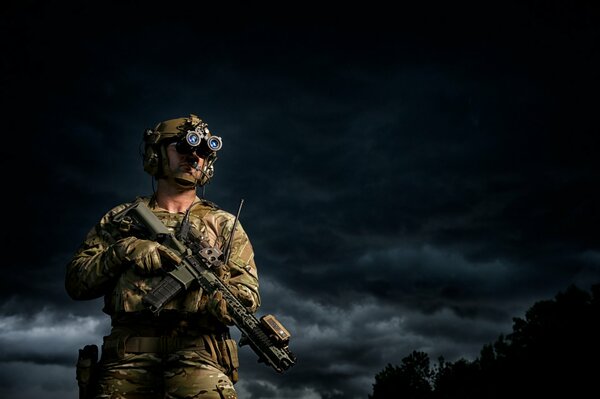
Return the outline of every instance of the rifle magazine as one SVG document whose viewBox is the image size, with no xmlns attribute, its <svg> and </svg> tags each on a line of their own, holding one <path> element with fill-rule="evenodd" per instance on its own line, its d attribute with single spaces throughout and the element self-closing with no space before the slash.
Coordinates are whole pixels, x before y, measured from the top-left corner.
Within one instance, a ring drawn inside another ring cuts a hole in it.
<svg viewBox="0 0 600 399">
<path fill-rule="evenodd" d="M 150 292 L 143 297 L 143 303 L 154 313 L 158 312 L 172 299 L 180 292 L 184 289 L 184 286 L 175 278 L 170 275 L 168 275 Z"/>
</svg>

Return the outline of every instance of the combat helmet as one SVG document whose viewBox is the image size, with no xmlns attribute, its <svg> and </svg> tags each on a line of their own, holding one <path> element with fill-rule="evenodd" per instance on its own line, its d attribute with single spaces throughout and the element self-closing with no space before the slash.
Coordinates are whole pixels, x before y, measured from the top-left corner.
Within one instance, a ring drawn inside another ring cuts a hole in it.
<svg viewBox="0 0 600 399">
<path fill-rule="evenodd" d="M 208 183 L 214 174 L 214 164 L 217 159 L 217 152 L 222 146 L 221 138 L 210 133 L 208 126 L 204 121 L 194 114 L 189 116 L 167 120 L 159 123 L 152 129 L 145 129 L 143 138 L 144 142 L 143 165 L 145 171 L 156 178 L 172 179 L 178 185 L 184 188 L 191 188 L 197 185 L 202 186 Z M 201 172 L 201 176 L 198 180 L 188 174 L 170 172 L 166 150 L 166 146 L 174 142 L 179 153 L 195 153 L 205 160 Z"/>
</svg>

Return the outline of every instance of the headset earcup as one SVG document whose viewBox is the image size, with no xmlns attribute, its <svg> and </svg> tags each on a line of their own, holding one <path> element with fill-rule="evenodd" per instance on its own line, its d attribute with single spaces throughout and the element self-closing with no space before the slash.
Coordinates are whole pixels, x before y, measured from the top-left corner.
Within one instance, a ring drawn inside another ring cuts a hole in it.
<svg viewBox="0 0 600 399">
<path fill-rule="evenodd" d="M 154 176 L 158 173 L 159 161 L 159 156 L 154 149 L 153 146 L 147 146 L 144 155 L 144 161 L 143 165 L 146 172 L 153 176 Z"/>
</svg>

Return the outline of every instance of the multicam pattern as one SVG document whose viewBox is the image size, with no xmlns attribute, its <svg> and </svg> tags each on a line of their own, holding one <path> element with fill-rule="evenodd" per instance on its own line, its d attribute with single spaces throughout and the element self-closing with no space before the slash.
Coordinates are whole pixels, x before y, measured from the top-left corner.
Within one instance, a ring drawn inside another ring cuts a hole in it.
<svg viewBox="0 0 600 399">
<path fill-rule="evenodd" d="M 160 275 L 145 274 L 130 264 L 123 264 L 118 256 L 116 243 L 129 235 L 111 221 L 114 215 L 125 208 L 129 204 L 122 204 L 109 211 L 90 232 L 67 266 L 65 287 L 71 297 L 78 300 L 92 299 L 104 296 L 105 304 L 103 311 L 113 317 L 113 329 L 110 336 L 105 337 L 102 359 L 99 365 L 96 398 L 237 398 L 233 385 L 237 379 L 237 349 L 233 340 L 218 340 L 211 331 L 222 331 L 226 329 L 205 307 L 210 297 L 199 288 L 190 289 L 167 304 L 161 313 L 174 315 L 182 318 L 176 330 L 160 329 L 161 333 L 152 334 L 130 325 L 131 330 L 136 330 L 133 336 L 162 336 L 167 334 L 202 339 L 209 343 L 210 350 L 199 347 L 193 350 L 179 350 L 168 353 L 135 353 L 121 352 L 116 355 L 108 353 L 108 348 L 115 343 L 122 348 L 128 337 L 120 333 L 124 326 L 115 327 L 115 320 L 123 320 L 123 315 L 139 315 L 145 309 L 141 298 L 164 278 Z M 252 246 L 242 226 L 238 221 L 232 243 L 226 278 L 243 303 L 253 312 L 261 305 L 258 289 L 258 278 Z M 229 238 L 234 222 L 234 216 L 203 200 L 197 199 L 198 204 L 192 207 L 189 218 L 195 237 L 223 250 Z M 178 231 L 184 215 L 180 213 L 170 213 L 158 207 L 148 197 L 141 198 L 168 228 Z M 186 323 L 192 317 L 193 323 Z"/>
<path fill-rule="evenodd" d="M 114 214 L 123 209 L 127 203 L 116 207 L 103 217 L 97 226 L 90 231 L 86 239 L 67 267 L 66 288 L 71 297 L 82 300 L 98 298 L 104 295 L 106 304 L 104 311 L 110 315 L 122 312 L 136 312 L 146 309 L 142 303 L 142 297 L 163 278 L 159 275 L 141 275 L 133 266 L 121 264 L 114 252 L 113 244 L 125 236 L 111 221 Z M 242 293 L 240 298 L 250 310 L 254 311 L 261 305 L 258 290 L 258 279 L 253 250 L 247 235 L 239 222 L 232 242 L 229 262 L 230 272 L 229 284 L 235 286 Z M 190 222 L 203 239 L 213 246 L 223 248 L 230 235 L 234 220 L 234 216 L 211 205 L 197 198 L 200 203 L 192 208 L 190 215 Z M 208 297 L 200 289 L 193 289 L 166 305 L 165 310 L 178 310 L 195 313 L 203 313 Z M 179 227 L 183 218 L 183 213 L 170 213 L 150 203 L 150 208 L 166 226 L 175 230 Z M 148 198 L 143 199 L 148 202 Z"/>
<path fill-rule="evenodd" d="M 120 361 L 104 363 L 99 378 L 99 393 L 93 398 L 100 399 L 161 399 L 165 398 L 172 399 L 237 399 L 237 394 L 229 377 L 216 368 L 205 363 L 203 358 L 193 351 L 181 351 L 171 354 L 166 359 L 152 353 L 138 354 L 130 354 Z"/>
</svg>

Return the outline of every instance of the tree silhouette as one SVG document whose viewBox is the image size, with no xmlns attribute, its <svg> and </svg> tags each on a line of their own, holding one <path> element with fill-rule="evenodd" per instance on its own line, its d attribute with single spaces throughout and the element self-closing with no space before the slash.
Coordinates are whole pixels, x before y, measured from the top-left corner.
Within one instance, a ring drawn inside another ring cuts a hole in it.
<svg viewBox="0 0 600 399">
<path fill-rule="evenodd" d="M 500 336 L 494 343 L 483 346 L 477 359 L 469 361 L 463 359 L 453 362 L 447 362 L 441 357 L 437 366 L 431 369 L 427 353 L 414 351 L 403 359 L 400 367 L 389 364 L 381 373 L 377 374 L 370 399 L 395 398 L 411 399 L 416 398 L 448 399 L 461 398 L 493 399 L 511 396 L 539 397 L 562 394 L 569 397 L 578 397 L 596 391 L 596 381 L 600 357 L 600 283 L 592 286 L 589 293 L 571 285 L 563 292 L 559 292 L 554 299 L 536 302 L 526 313 L 524 318 L 513 318 L 513 333 Z"/>
<path fill-rule="evenodd" d="M 465 398 L 465 395 L 470 394 L 473 389 L 473 381 L 476 380 L 479 371 L 476 364 L 469 362 L 465 359 L 461 359 L 453 363 L 446 363 L 441 357 L 434 379 L 435 395 L 432 397 L 445 399 L 458 398 Z"/>
<path fill-rule="evenodd" d="M 410 399 L 427 399 L 431 398 L 432 390 L 431 384 L 432 376 L 432 371 L 430 365 L 429 357 L 425 352 L 413 351 L 410 355 L 402 359 L 402 363 L 400 367 L 388 364 L 384 370 L 375 376 L 376 381 L 373 387 L 373 395 L 369 395 L 369 399 L 376 399 L 400 397 Z"/>
</svg>

